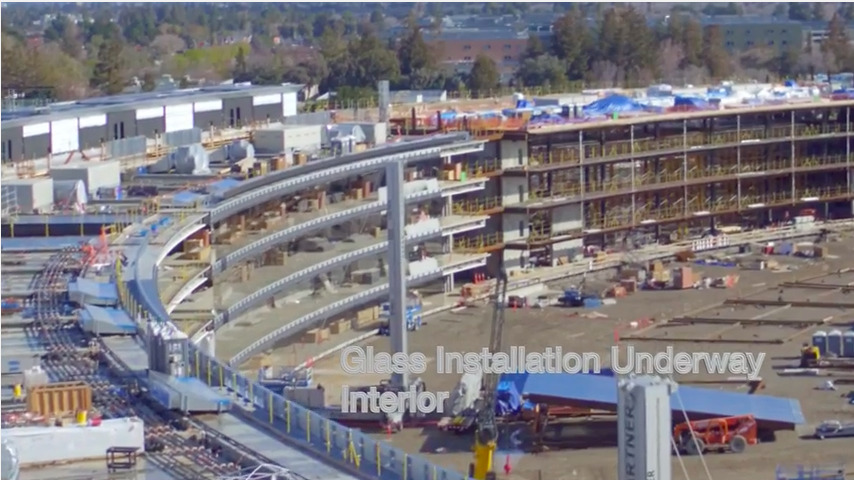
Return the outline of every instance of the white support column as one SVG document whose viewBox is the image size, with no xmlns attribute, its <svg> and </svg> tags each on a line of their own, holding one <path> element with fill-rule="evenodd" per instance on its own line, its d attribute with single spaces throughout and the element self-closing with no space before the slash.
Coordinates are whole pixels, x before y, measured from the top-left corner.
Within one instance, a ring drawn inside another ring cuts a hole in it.
<svg viewBox="0 0 854 480">
<path fill-rule="evenodd" d="M 408 354 L 406 314 L 407 286 L 407 260 L 405 248 L 405 239 L 404 170 L 402 162 L 389 162 L 386 168 L 388 191 L 388 232 L 389 252 L 388 256 L 389 264 L 389 299 L 390 307 L 389 324 L 392 352 Z M 407 388 L 409 384 L 408 373 L 392 375 L 391 383 L 402 388 Z"/>
<path fill-rule="evenodd" d="M 736 174 L 737 190 L 737 210 L 741 211 L 742 207 L 741 194 L 742 187 L 741 178 L 741 143 L 740 140 L 736 148 L 737 170 Z M 736 121 L 737 139 L 740 139 L 741 118 L 739 114 L 736 117 Z"/>
<path fill-rule="evenodd" d="M 790 156 L 791 155 L 790 161 L 791 189 L 791 198 L 792 202 L 797 202 L 796 183 L 796 177 L 795 172 L 796 162 L 795 158 L 796 152 L 796 147 L 795 138 L 796 134 L 795 117 L 795 112 L 793 109 L 790 116 L 791 120 Z"/>
</svg>

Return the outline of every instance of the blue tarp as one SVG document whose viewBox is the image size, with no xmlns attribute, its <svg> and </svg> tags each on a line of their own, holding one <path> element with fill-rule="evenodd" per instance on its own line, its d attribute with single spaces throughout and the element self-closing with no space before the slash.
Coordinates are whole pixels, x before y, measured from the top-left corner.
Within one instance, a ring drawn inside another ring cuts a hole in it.
<svg viewBox="0 0 854 480">
<path fill-rule="evenodd" d="M 795 399 L 758 395 L 686 386 L 680 386 L 671 399 L 674 418 L 679 422 L 682 417 L 681 409 L 682 405 L 691 419 L 697 419 L 732 416 L 751 414 L 767 428 L 780 429 L 792 429 L 796 426 L 806 423 L 799 401 Z M 617 400 L 617 382 L 615 378 L 603 375 L 585 374 L 527 374 L 502 375 L 502 382 L 512 382 L 525 398 L 535 402 L 568 405 L 606 410 L 615 410 Z"/>
<path fill-rule="evenodd" d="M 674 107 L 690 107 L 699 109 L 703 109 L 710 108 L 710 105 L 708 101 L 704 99 L 696 97 L 678 96 L 674 98 Z"/>
<path fill-rule="evenodd" d="M 211 183 L 208 185 L 207 189 L 209 193 L 216 195 L 220 194 L 235 187 L 240 184 L 239 180 L 231 178 L 228 178 Z"/>
<path fill-rule="evenodd" d="M 173 194 L 173 203 L 178 204 L 190 204 L 194 203 L 204 197 L 203 195 L 190 191 L 181 191 Z"/>
<path fill-rule="evenodd" d="M 839 99 L 843 98 L 850 99 L 854 99 L 854 88 L 850 88 L 846 89 L 842 89 L 836 90 L 832 92 L 833 97 Z"/>
<path fill-rule="evenodd" d="M 609 115 L 614 113 L 633 112 L 641 112 L 645 110 L 644 106 L 633 100 L 623 95 L 611 95 L 595 101 L 583 107 L 583 113 L 590 116 Z"/>
<path fill-rule="evenodd" d="M 791 79 L 789 79 L 784 82 L 784 86 L 793 88 L 797 88 L 799 86 L 798 85 L 796 81 Z"/>
<path fill-rule="evenodd" d="M 503 381 L 498 384 L 496 391 L 496 415 L 502 417 L 515 414 L 519 412 L 521 408 L 521 396 L 513 382 Z"/>
<path fill-rule="evenodd" d="M 448 111 L 441 112 L 440 115 L 441 120 L 445 121 L 449 121 L 453 120 L 457 118 L 457 112 L 452 110 L 448 110 Z"/>
</svg>

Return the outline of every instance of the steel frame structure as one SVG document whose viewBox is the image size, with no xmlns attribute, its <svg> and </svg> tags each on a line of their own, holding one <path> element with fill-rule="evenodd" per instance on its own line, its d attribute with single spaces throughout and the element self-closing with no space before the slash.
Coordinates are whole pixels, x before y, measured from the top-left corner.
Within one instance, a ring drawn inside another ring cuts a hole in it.
<svg viewBox="0 0 854 480">
<path fill-rule="evenodd" d="M 555 242 L 576 238 L 592 239 L 631 230 L 653 230 L 660 235 L 663 226 L 677 224 L 715 226 L 715 220 L 738 221 L 742 216 L 770 215 L 798 207 L 824 206 L 854 199 L 854 157 L 851 150 L 853 101 L 816 104 L 786 105 L 753 110 L 700 112 L 643 117 L 523 131 L 504 132 L 503 138 L 528 142 L 528 164 L 503 170 L 502 175 L 527 177 L 528 201 L 502 206 L 504 212 L 527 213 L 532 227 L 526 241 L 505 245 L 509 248 L 547 248 Z M 553 232 L 551 218 L 556 208 L 569 205 L 581 205 L 583 225 L 575 231 Z"/>
</svg>

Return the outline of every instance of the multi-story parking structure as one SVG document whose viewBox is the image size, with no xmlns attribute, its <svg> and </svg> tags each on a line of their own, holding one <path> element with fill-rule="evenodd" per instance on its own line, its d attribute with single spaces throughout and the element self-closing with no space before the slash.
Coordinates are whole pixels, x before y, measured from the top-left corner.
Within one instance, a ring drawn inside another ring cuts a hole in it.
<svg viewBox="0 0 854 480">
<path fill-rule="evenodd" d="M 559 125 L 493 130 L 472 120 L 466 124 L 473 130 L 488 130 L 493 140 L 485 149 L 487 157 L 501 160 L 491 163 L 493 176 L 485 186 L 486 195 L 469 196 L 452 205 L 453 211 L 491 215 L 485 230 L 456 237 L 458 251 L 501 251 L 508 267 L 536 264 L 555 265 L 577 254 L 586 246 L 618 248 L 694 235 L 725 226 L 755 228 L 787 220 L 806 209 L 819 218 L 839 218 L 851 216 L 852 184 L 852 100 L 843 100 L 650 115 L 597 121 L 575 121 Z"/>
</svg>

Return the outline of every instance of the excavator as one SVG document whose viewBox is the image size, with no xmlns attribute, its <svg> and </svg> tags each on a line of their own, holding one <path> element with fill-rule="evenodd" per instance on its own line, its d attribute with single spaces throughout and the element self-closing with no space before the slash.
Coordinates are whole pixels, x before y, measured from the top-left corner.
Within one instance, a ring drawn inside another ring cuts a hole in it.
<svg viewBox="0 0 854 480">
<path fill-rule="evenodd" d="M 483 374 L 482 385 L 483 391 L 476 419 L 476 427 L 473 463 L 469 467 L 468 477 L 477 480 L 496 480 L 496 474 L 493 461 L 498 439 L 498 429 L 496 419 L 496 391 L 499 379 L 497 374 L 492 371 L 488 371 Z M 492 355 L 502 351 L 505 304 L 507 300 L 508 276 L 502 264 L 496 281 L 489 347 L 489 351 Z"/>
</svg>

